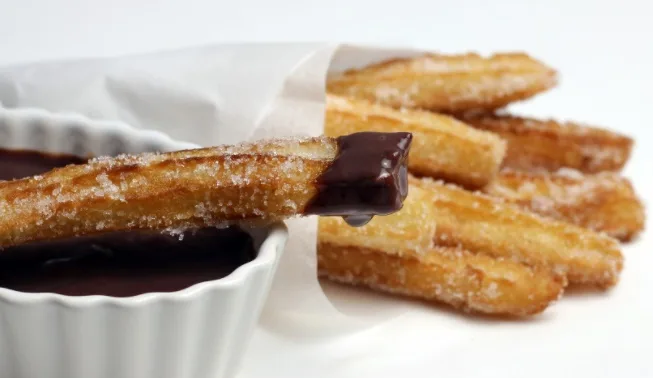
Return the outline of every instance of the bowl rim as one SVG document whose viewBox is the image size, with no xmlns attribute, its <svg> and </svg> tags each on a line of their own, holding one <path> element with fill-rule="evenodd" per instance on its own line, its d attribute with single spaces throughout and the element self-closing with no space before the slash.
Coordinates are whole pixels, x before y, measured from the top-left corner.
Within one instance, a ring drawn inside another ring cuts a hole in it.
<svg viewBox="0 0 653 378">
<path fill-rule="evenodd" d="M 53 302 L 70 308 L 81 308 L 105 304 L 122 307 L 132 307 L 159 300 L 172 301 L 180 301 L 189 300 L 210 291 L 218 291 L 231 290 L 239 286 L 244 286 L 248 278 L 258 272 L 267 269 L 273 269 L 278 259 L 278 255 L 284 250 L 288 237 L 288 229 L 284 222 L 276 222 L 267 226 L 258 228 L 265 231 L 255 259 L 241 265 L 227 276 L 215 280 L 211 280 L 198 283 L 181 290 L 170 292 L 154 292 L 126 297 L 115 297 L 103 295 L 73 296 L 47 292 L 39 293 L 23 292 L 0 287 L 0 303 L 25 304 L 34 304 L 46 302 Z M 71 113 L 55 113 L 40 109 L 29 108 L 15 109 L 0 108 L 0 115 L 7 115 L 11 117 L 26 117 L 30 119 L 39 118 L 52 123 L 50 126 L 63 130 L 70 129 L 73 124 L 95 134 L 121 133 L 128 138 L 136 138 L 140 140 L 144 140 L 163 147 L 166 151 L 199 148 L 199 145 L 173 139 L 168 135 L 160 131 L 135 128 L 119 121 L 94 120 L 82 115 Z"/>
<path fill-rule="evenodd" d="M 206 292 L 228 290 L 244 285 L 248 277 L 275 264 L 278 255 L 284 247 L 288 236 L 287 226 L 282 222 L 277 222 L 263 228 L 267 231 L 256 256 L 253 260 L 241 265 L 227 276 L 218 279 L 201 282 L 190 286 L 184 289 L 171 292 L 150 292 L 128 297 L 115 297 L 103 295 L 71 296 L 50 292 L 37 293 L 23 292 L 5 288 L 0 288 L 0 303 L 5 302 L 16 304 L 35 304 L 41 302 L 55 302 L 65 306 L 79 308 L 97 305 L 108 304 L 123 307 L 142 305 L 157 300 L 176 301 L 188 300 L 200 296 Z"/>
</svg>

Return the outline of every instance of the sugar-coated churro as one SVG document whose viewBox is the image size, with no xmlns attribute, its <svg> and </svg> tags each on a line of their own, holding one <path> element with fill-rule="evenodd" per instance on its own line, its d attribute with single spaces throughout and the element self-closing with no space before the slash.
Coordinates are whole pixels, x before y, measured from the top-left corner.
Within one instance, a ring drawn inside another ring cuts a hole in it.
<svg viewBox="0 0 653 378">
<path fill-rule="evenodd" d="M 365 286 L 382 291 L 444 303 L 473 312 L 522 316 L 541 312 L 561 295 L 566 282 L 564 277 L 546 268 L 532 268 L 508 259 L 492 258 L 486 255 L 473 253 L 462 248 L 437 246 L 435 237 L 437 225 L 436 211 L 429 199 L 433 195 L 413 185 L 402 210 L 389 216 L 376 218 L 366 226 L 354 228 L 335 218 L 323 218 L 319 220 L 318 261 L 320 275 L 335 281 Z"/>
<path fill-rule="evenodd" d="M 381 251 L 351 246 L 337 246 L 330 244 L 318 244 L 319 270 L 321 275 L 331 280 L 348 284 L 365 286 L 379 291 L 445 303 L 465 311 L 501 315 L 525 316 L 540 313 L 561 296 L 566 282 L 563 275 L 555 275 L 551 271 L 528 267 L 510 260 L 493 258 L 482 254 L 474 254 L 462 249 L 439 247 L 422 254 L 407 252 L 402 255 L 394 255 Z"/>
<path fill-rule="evenodd" d="M 420 108 L 435 111 L 455 113 L 479 109 L 499 109 L 512 102 L 523 100 L 534 96 L 555 86 L 557 82 L 557 73 L 551 68 L 523 53 L 504 53 L 485 57 L 472 53 L 457 55 L 448 55 L 428 54 L 412 58 L 393 59 L 333 76 L 329 79 L 327 88 L 330 93 L 351 96 L 396 107 Z"/>
<path fill-rule="evenodd" d="M 424 111 L 412 110 L 396 110 L 389 107 L 370 103 L 366 101 L 332 95 L 328 95 L 325 122 L 325 135 L 337 136 L 364 131 L 390 132 L 397 131 L 407 131 L 414 135 L 409 161 L 409 170 L 415 174 L 439 178 L 470 188 L 479 188 L 489 183 L 497 173 L 504 157 L 506 148 L 504 140 L 491 133 L 476 130 L 451 117 Z"/>
<path fill-rule="evenodd" d="M 623 241 L 629 241 L 644 229 L 645 217 L 644 206 L 636 194 L 629 180 L 614 173 L 608 172 L 593 174 L 585 174 L 571 169 L 562 169 L 555 173 L 533 173 L 505 171 L 499 174 L 496 180 L 482 190 L 487 193 L 539 214 L 572 223 L 607 234 Z"/>
<path fill-rule="evenodd" d="M 627 136 L 601 128 L 570 122 L 559 122 L 552 120 L 542 120 L 504 115 L 477 115 L 461 117 L 466 123 L 479 129 L 495 133 L 507 142 L 508 148 L 503 166 L 514 170 L 533 171 L 555 171 L 561 168 L 572 168 L 587 173 L 595 173 L 603 171 L 618 171 L 622 169 L 629 159 L 634 141 Z"/>
<path fill-rule="evenodd" d="M 411 185 L 420 187 L 429 193 L 437 224 L 436 235 L 436 244 L 443 246 L 461 247 L 471 251 L 484 253 L 497 257 L 509 258 L 533 266 L 549 267 L 559 273 L 567 275 L 570 283 L 591 284 L 600 287 L 610 287 L 617 283 L 623 263 L 623 258 L 617 241 L 607 236 L 567 223 L 545 218 L 486 195 L 470 192 L 454 186 L 429 179 L 421 179 L 409 178 Z"/>
<path fill-rule="evenodd" d="M 150 153 L 130 156 L 97 158 L 86 164 L 63 167 L 39 176 L 0 183 L 0 248 L 22 243 L 114 231 L 147 229 L 176 231 L 198 227 L 222 225 L 237 222 L 268 222 L 301 215 L 343 215 L 353 224 L 363 224 L 374 215 L 391 213 L 400 209 L 407 192 L 406 161 L 412 137 L 409 133 L 359 133 L 336 138 L 280 139 L 159 154 Z"/>
</svg>

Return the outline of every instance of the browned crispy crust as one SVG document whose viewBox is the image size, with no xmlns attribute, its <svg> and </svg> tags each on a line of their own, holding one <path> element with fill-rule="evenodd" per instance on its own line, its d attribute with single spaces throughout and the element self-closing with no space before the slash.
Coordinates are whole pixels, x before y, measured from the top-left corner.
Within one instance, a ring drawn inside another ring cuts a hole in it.
<svg viewBox="0 0 653 378">
<path fill-rule="evenodd" d="M 607 172 L 591 175 L 569 170 L 564 170 L 554 173 L 502 172 L 495 181 L 483 190 L 487 193 L 542 215 L 569 222 L 597 231 L 604 232 L 623 241 L 631 240 L 643 230 L 645 222 L 645 208 L 635 192 L 629 180 L 614 173 Z"/>
<path fill-rule="evenodd" d="M 563 275 L 557 274 L 547 267 L 531 268 L 509 259 L 497 258 L 471 252 L 462 248 L 438 246 L 434 237 L 439 226 L 435 208 L 430 201 L 431 193 L 412 185 L 402 210 L 389 216 L 376 218 L 364 227 L 354 228 L 335 218 L 323 218 L 319 220 L 318 255 L 319 275 L 338 282 L 369 287 L 375 290 L 449 304 L 454 307 L 481 313 L 521 316 L 534 314 L 542 311 L 562 294 L 566 281 Z"/>
<path fill-rule="evenodd" d="M 332 95 L 328 95 L 325 122 L 325 134 L 329 136 L 337 136 L 364 131 L 392 132 L 405 131 L 414 135 L 410 153 L 409 170 L 415 174 L 439 178 L 470 188 L 479 188 L 488 184 L 497 174 L 505 153 L 505 142 L 495 135 L 474 129 L 454 118 L 429 112 L 413 110 L 395 110 L 386 106 L 373 104 L 366 101 Z"/>
<path fill-rule="evenodd" d="M 500 315 L 524 316 L 537 314 L 543 311 L 561 295 L 566 283 L 564 276 L 552 274 L 551 270 L 534 269 L 509 260 L 492 258 L 481 254 L 473 254 L 462 249 L 437 247 L 425 253 L 419 254 L 408 251 L 402 255 L 394 255 L 382 251 L 348 246 L 342 247 L 320 242 L 318 246 L 318 260 L 319 274 L 337 282 L 368 287 L 374 290 L 432 301 L 443 302 L 462 311 Z"/>
<path fill-rule="evenodd" d="M 465 122 L 479 129 L 494 132 L 508 142 L 508 148 L 503 167 L 515 170 L 534 171 L 540 170 L 553 171 L 566 167 L 575 169 L 587 173 L 595 173 L 603 171 L 618 171 L 622 169 L 629 159 L 633 145 L 633 140 L 626 136 L 604 129 L 576 123 L 534 119 L 505 115 L 483 115 L 476 114 L 461 117 Z"/>
<path fill-rule="evenodd" d="M 219 225 L 236 222 L 270 222 L 301 214 L 316 192 L 316 180 L 330 165 L 337 153 L 337 144 L 334 138 L 320 138 L 269 140 L 265 142 L 182 151 L 163 154 L 147 154 L 96 159 L 87 164 L 64 167 L 36 177 L 0 183 L 0 246 L 7 246 L 33 241 L 46 240 L 105 232 L 142 229 L 170 230 Z"/>
<path fill-rule="evenodd" d="M 570 283 L 591 284 L 603 288 L 611 287 L 617 283 L 623 264 L 623 258 L 617 241 L 607 236 L 574 225 L 545 218 L 485 195 L 467 191 L 457 187 L 428 179 L 419 179 L 411 178 L 410 183 L 425 190 L 429 194 L 437 226 L 435 234 L 436 244 L 440 246 L 459 247 L 478 253 L 484 253 L 497 257 L 509 258 L 533 266 L 549 267 L 557 272 L 566 274 Z"/>
<path fill-rule="evenodd" d="M 497 109 L 516 101 L 524 100 L 553 87 L 557 82 L 557 74 L 553 69 L 523 53 L 505 53 L 484 57 L 477 54 L 471 54 L 447 55 L 427 54 L 419 57 L 388 60 L 361 69 L 351 70 L 329 79 L 327 88 L 330 93 L 351 96 L 399 108 L 406 107 L 453 113 L 477 109 Z"/>
</svg>

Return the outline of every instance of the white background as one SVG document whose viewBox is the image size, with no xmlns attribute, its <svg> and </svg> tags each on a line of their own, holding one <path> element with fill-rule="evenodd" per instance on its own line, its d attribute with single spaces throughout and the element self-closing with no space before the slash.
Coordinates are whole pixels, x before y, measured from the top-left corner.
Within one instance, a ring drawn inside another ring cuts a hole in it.
<svg viewBox="0 0 653 378">
<path fill-rule="evenodd" d="M 653 161 L 651 95 L 653 80 L 653 25 L 646 0 L 612 1 L 571 0 L 541 1 L 498 0 L 490 1 L 348 1 L 188 0 L 184 1 L 88 0 L 0 0 L 0 65 L 44 59 L 111 55 L 216 42 L 262 41 L 339 41 L 412 46 L 448 52 L 467 51 L 525 50 L 562 71 L 562 84 L 555 90 L 517 108 L 520 112 L 592 122 L 635 136 L 638 147 L 626 171 L 649 204 L 653 190 L 650 165 Z M 298 341 L 289 340 L 286 345 L 272 345 L 264 333 L 257 333 L 242 376 L 248 377 L 271 377 L 271 361 L 284 370 L 277 375 L 285 377 L 350 377 L 358 376 L 395 377 L 402 373 L 415 377 L 493 376 L 512 377 L 591 376 L 596 377 L 653 376 L 648 346 L 653 336 L 653 278 L 653 251 L 650 233 L 625 250 L 627 261 L 621 284 L 607 295 L 568 296 L 537 320 L 514 323 L 462 317 L 446 310 L 411 303 L 411 312 L 380 327 L 343 340 L 296 348 Z"/>
<path fill-rule="evenodd" d="M 378 1 L 331 0 L 327 1 L 301 0 L 158 0 L 0 0 L 0 64 L 59 58 L 113 55 L 217 42 L 266 41 L 336 41 L 413 46 L 449 52 L 474 50 L 484 52 L 503 50 L 525 50 L 561 70 L 563 82 L 557 90 L 540 98 L 526 109 L 534 112 L 598 122 L 618 128 L 645 127 L 648 115 L 645 110 L 650 102 L 648 91 L 653 80 L 653 47 L 649 39 L 653 34 L 648 2 L 644 0 L 609 1 L 605 0 L 570 0 L 529 1 L 525 0 L 423 1 L 414 0 Z M 624 113 L 637 123 L 624 122 Z"/>
</svg>

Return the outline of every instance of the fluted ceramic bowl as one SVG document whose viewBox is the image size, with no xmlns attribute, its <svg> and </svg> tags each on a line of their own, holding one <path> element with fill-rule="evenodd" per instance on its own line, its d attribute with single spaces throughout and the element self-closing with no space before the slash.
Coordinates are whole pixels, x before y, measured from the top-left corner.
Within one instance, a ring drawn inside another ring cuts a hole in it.
<svg viewBox="0 0 653 378">
<path fill-rule="evenodd" d="M 250 230 L 258 252 L 256 258 L 240 267 L 224 278 L 197 284 L 181 291 L 168 293 L 151 293 L 125 298 L 98 296 L 75 297 L 49 293 L 26 293 L 0 288 L 0 378 L 221 378 L 235 375 L 270 288 L 273 275 L 287 239 L 287 230 L 282 223 L 265 228 Z M 44 152 L 99 156 L 150 151 L 168 151 L 198 147 L 191 144 L 173 140 L 161 133 L 135 129 L 119 123 L 94 121 L 74 115 L 58 115 L 32 109 L 20 110 L 0 109 L 0 148 L 36 150 Z"/>
</svg>

